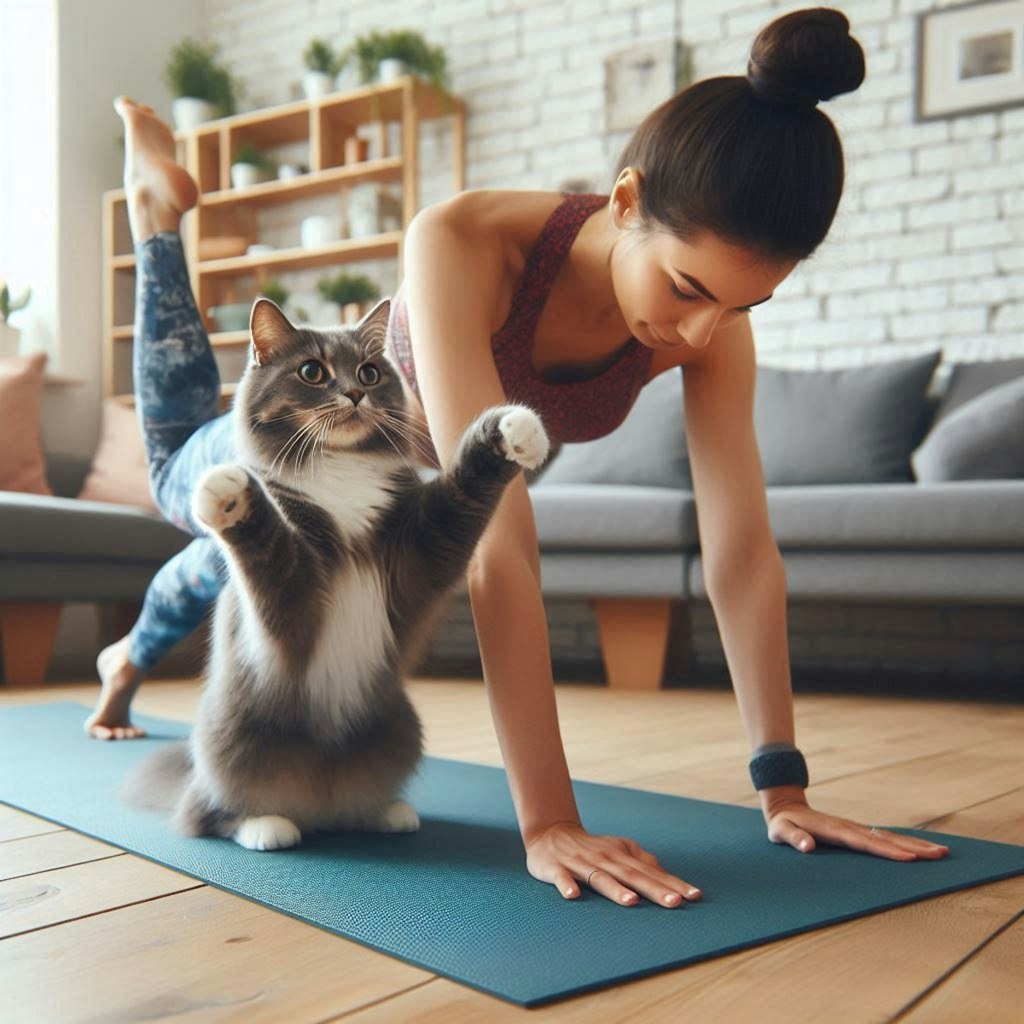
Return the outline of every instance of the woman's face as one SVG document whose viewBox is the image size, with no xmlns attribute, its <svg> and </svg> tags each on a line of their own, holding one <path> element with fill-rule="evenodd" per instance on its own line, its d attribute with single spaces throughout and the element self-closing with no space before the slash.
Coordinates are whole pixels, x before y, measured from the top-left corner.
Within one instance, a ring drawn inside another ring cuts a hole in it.
<svg viewBox="0 0 1024 1024">
<path fill-rule="evenodd" d="M 704 349 L 711 341 L 714 331 L 736 321 L 755 306 L 771 298 L 774 290 L 795 266 L 797 262 L 763 263 L 749 250 L 727 244 L 708 232 L 686 243 L 665 230 L 649 230 L 625 222 L 612 252 L 612 279 L 616 300 L 633 336 L 654 350 Z"/>
</svg>

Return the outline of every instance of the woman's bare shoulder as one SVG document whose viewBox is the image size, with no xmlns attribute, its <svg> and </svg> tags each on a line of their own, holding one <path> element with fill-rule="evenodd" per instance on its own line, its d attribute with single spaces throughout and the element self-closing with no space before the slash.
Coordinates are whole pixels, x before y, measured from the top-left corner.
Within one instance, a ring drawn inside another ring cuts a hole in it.
<svg viewBox="0 0 1024 1024">
<path fill-rule="evenodd" d="M 432 208 L 450 224 L 469 236 L 496 239 L 521 251 L 529 251 L 549 217 L 562 200 L 560 192 L 479 189 L 461 192 Z"/>
</svg>

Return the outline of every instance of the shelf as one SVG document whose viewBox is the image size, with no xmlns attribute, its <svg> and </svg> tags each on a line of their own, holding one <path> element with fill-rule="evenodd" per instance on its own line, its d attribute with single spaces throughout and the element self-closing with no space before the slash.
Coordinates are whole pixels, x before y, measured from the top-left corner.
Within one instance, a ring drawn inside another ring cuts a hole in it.
<svg viewBox="0 0 1024 1024">
<path fill-rule="evenodd" d="M 110 331 L 111 338 L 116 341 L 125 340 L 131 341 L 134 337 L 134 325 L 114 326 Z"/>
<path fill-rule="evenodd" d="M 133 254 L 114 255 L 110 260 L 110 264 L 114 270 L 134 270 L 136 265 L 136 258 Z"/>
<path fill-rule="evenodd" d="M 401 120 L 404 95 L 408 88 L 414 93 L 417 112 L 421 118 L 432 119 L 464 111 L 464 101 L 414 76 L 405 76 L 392 82 L 370 85 L 334 93 L 315 100 L 300 100 L 204 122 L 191 132 L 175 132 L 177 141 L 185 141 L 191 137 L 203 138 L 223 131 L 236 132 L 255 144 L 269 147 L 303 140 L 308 137 L 308 118 L 314 110 L 352 125 Z"/>
<path fill-rule="evenodd" d="M 341 187 L 355 185 L 365 181 L 396 182 L 401 181 L 403 160 L 399 157 L 393 157 L 301 175 L 297 178 L 267 182 L 244 189 L 225 189 L 204 193 L 200 201 L 204 209 L 233 204 L 260 207 L 283 203 L 335 192 Z"/>
<path fill-rule="evenodd" d="M 252 256 L 244 256 L 199 262 L 199 272 L 204 275 L 237 275 L 255 272 L 262 269 L 285 270 L 295 270 L 332 265 L 342 261 L 351 262 L 393 257 L 398 255 L 403 235 L 400 230 L 362 239 L 343 240 L 327 246 L 310 249 L 295 247 Z"/>
</svg>

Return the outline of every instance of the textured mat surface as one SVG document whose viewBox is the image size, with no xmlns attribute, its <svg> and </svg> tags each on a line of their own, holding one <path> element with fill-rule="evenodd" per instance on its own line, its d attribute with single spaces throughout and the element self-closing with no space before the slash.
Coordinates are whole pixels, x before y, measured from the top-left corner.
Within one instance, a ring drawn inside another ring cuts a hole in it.
<svg viewBox="0 0 1024 1024">
<path fill-rule="evenodd" d="M 703 887 L 705 899 L 684 909 L 666 910 L 647 903 L 627 910 L 589 893 L 570 903 L 527 874 L 504 773 L 495 768 L 428 758 L 406 793 L 424 819 L 420 833 L 395 836 L 348 834 L 312 838 L 290 851 L 254 853 L 224 839 L 180 839 L 158 817 L 126 808 L 115 797 L 124 775 L 165 740 L 187 736 L 188 726 L 138 715 L 151 737 L 144 741 L 107 743 L 87 739 L 82 731 L 86 708 L 62 703 L 0 709 L 0 801 L 62 824 L 437 973 L 519 1004 L 534 1005 L 816 928 L 922 898 L 1024 872 L 1024 847 L 944 836 L 952 852 L 946 861 L 898 864 L 824 847 L 810 857 L 768 842 L 759 811 L 584 782 L 575 783 L 584 820 L 593 831 L 631 836 L 658 856 L 667 869 Z"/>
</svg>

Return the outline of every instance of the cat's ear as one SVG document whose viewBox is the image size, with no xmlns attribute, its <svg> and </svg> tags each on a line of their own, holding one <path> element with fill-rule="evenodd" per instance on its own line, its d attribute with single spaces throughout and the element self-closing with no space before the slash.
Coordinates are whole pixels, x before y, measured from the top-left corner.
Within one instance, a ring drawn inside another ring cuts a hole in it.
<svg viewBox="0 0 1024 1024">
<path fill-rule="evenodd" d="M 253 357 L 257 365 L 265 366 L 283 349 L 294 333 L 294 327 L 276 304 L 265 297 L 260 297 L 254 303 L 250 318 L 250 332 L 253 344 Z"/>
<path fill-rule="evenodd" d="M 363 342 L 366 357 L 382 354 L 385 348 L 385 341 L 390 314 L 390 299 L 386 298 L 381 301 L 361 319 L 356 326 Z"/>
</svg>

